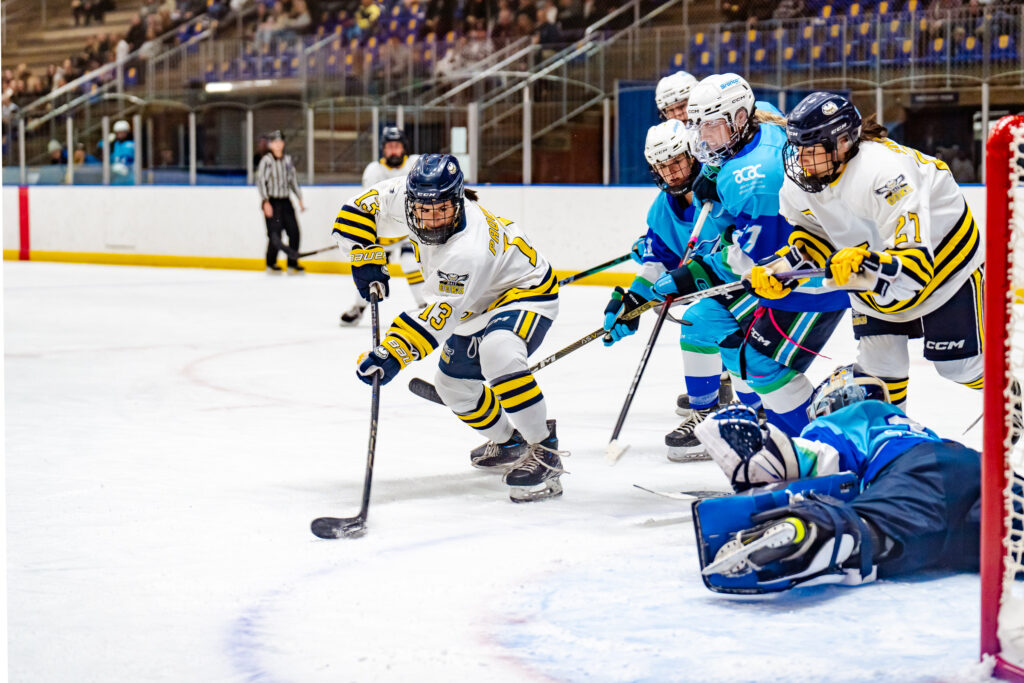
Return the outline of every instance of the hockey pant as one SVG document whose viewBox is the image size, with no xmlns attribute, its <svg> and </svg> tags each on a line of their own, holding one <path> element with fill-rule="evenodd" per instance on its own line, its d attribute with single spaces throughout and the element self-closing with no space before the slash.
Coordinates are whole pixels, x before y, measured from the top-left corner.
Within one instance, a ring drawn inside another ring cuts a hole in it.
<svg viewBox="0 0 1024 683">
<path fill-rule="evenodd" d="M 983 388 L 983 319 L 982 298 L 984 286 L 983 268 L 979 268 L 947 302 L 930 314 L 909 322 L 894 322 L 856 312 L 853 317 L 853 330 L 858 343 L 858 364 L 863 370 L 884 380 L 889 388 L 890 402 L 906 410 L 909 364 L 908 339 L 924 338 L 924 357 L 932 362 L 941 376 L 974 389 Z"/>
<path fill-rule="evenodd" d="M 265 217 L 268 240 L 266 255 L 266 266 L 275 266 L 282 243 L 281 241 L 282 233 L 286 234 L 288 239 L 288 247 L 298 253 L 300 246 L 300 233 L 293 206 L 289 198 L 269 198 L 272 209 L 272 217 Z M 287 258 L 288 267 L 296 267 L 297 261 L 293 258 Z"/>
<path fill-rule="evenodd" d="M 417 307 L 422 308 L 426 303 L 422 293 L 424 280 L 421 270 L 415 256 L 415 249 L 409 240 L 403 237 L 398 241 L 383 245 L 386 253 L 388 262 L 392 263 L 397 259 L 400 265 L 403 276 L 407 281 Z M 353 305 L 362 308 L 368 304 L 358 293 Z M 383 237 L 380 241 L 387 241 Z"/>
<path fill-rule="evenodd" d="M 879 576 L 889 576 L 934 567 L 976 571 L 979 565 L 980 501 L 981 474 L 979 453 L 956 442 L 920 442 L 901 455 L 879 472 L 867 489 L 850 503 L 855 512 L 891 542 L 893 547 L 879 559 Z"/>
<path fill-rule="evenodd" d="M 551 320 L 534 312 L 519 310 L 508 310 L 493 316 L 484 329 L 472 335 L 453 335 L 445 342 L 434 384 L 444 403 L 465 423 L 483 434 L 488 440 L 500 443 L 507 441 L 516 428 L 528 443 L 538 443 L 548 436 L 546 401 L 529 368 L 527 357 L 539 347 L 551 324 Z"/>
<path fill-rule="evenodd" d="M 757 407 L 760 398 L 770 422 L 791 436 L 796 436 L 808 422 L 806 411 L 814 388 L 803 373 L 831 335 L 846 311 L 818 312 L 794 312 L 763 308 L 758 297 L 745 293 L 731 298 L 719 297 L 700 300 L 684 313 L 683 318 L 694 324 L 682 328 L 681 344 L 684 350 L 718 348 L 723 363 L 732 376 L 734 389 L 745 404 Z"/>
</svg>

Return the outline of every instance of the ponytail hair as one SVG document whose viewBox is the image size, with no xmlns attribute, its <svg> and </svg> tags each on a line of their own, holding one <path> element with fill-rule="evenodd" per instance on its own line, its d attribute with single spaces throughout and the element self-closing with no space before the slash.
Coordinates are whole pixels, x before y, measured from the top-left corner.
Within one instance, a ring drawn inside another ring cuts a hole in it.
<svg viewBox="0 0 1024 683">
<path fill-rule="evenodd" d="M 877 141 L 888 137 L 889 132 L 887 128 L 876 120 L 876 115 L 873 114 L 863 120 L 861 132 L 859 140 Z"/>
<path fill-rule="evenodd" d="M 475 202 L 478 201 L 478 195 L 476 191 L 470 188 L 464 188 L 464 194 L 465 198 Z"/>
</svg>

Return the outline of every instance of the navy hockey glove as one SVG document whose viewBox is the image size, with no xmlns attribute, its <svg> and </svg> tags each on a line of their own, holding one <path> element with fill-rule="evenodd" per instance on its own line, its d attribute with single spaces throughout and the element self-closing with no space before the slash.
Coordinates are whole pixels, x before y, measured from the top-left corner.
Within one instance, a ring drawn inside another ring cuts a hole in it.
<svg viewBox="0 0 1024 683">
<path fill-rule="evenodd" d="M 633 290 L 625 291 L 620 287 L 616 287 L 606 308 L 603 328 L 608 333 L 604 340 L 604 346 L 610 346 L 624 338 L 633 335 L 637 331 L 639 323 L 639 316 L 630 320 L 622 321 L 618 320 L 619 316 L 624 315 L 634 310 L 647 301 Z"/>
<path fill-rule="evenodd" d="M 381 344 L 370 352 L 361 354 L 358 360 L 357 377 L 366 384 L 372 384 L 374 375 L 379 375 L 381 384 L 388 384 L 398 373 L 402 369 L 416 358 L 416 355 L 402 339 L 393 335 L 388 335 L 383 339 Z"/>
<path fill-rule="evenodd" d="M 387 267 L 387 256 L 384 248 L 378 245 L 370 245 L 364 248 L 353 248 L 351 252 L 352 270 L 352 276 L 361 297 L 366 300 L 370 301 L 370 288 L 372 283 L 379 283 L 385 299 L 389 294 L 389 281 L 390 277 Z"/>
<path fill-rule="evenodd" d="M 629 253 L 631 259 L 638 264 L 643 264 L 643 257 L 647 250 L 647 239 L 646 235 L 640 237 L 632 244 L 630 254 Z"/>
<path fill-rule="evenodd" d="M 724 281 L 714 275 L 701 257 L 696 257 L 683 266 L 664 274 L 656 280 L 652 288 L 652 292 L 657 299 L 662 300 L 669 296 L 678 297 L 687 295 L 722 284 Z"/>
<path fill-rule="evenodd" d="M 721 201 L 717 189 L 716 181 L 705 174 L 704 169 L 702 171 L 693 183 L 692 188 L 694 202 L 698 207 L 709 201 L 721 204 Z M 710 169 L 714 167 L 704 167 Z"/>
</svg>

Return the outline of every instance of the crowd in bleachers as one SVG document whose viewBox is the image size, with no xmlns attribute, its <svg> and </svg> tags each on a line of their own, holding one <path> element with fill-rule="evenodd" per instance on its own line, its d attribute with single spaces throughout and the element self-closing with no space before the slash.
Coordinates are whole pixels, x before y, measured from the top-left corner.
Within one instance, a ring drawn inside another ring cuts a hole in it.
<svg viewBox="0 0 1024 683">
<path fill-rule="evenodd" d="M 979 0 L 933 0 L 928 5 L 922 0 L 782 0 L 777 4 L 740 0 L 728 0 L 722 9 L 732 21 L 710 31 L 695 31 L 688 46 L 674 55 L 667 70 L 685 68 L 697 74 L 734 70 L 769 71 L 784 65 L 788 69 L 876 66 L 899 68 L 912 64 L 924 66 L 978 62 L 986 58 L 994 61 L 1019 59 L 1017 48 L 1022 17 L 1020 0 L 1005 4 L 984 3 Z"/>
</svg>

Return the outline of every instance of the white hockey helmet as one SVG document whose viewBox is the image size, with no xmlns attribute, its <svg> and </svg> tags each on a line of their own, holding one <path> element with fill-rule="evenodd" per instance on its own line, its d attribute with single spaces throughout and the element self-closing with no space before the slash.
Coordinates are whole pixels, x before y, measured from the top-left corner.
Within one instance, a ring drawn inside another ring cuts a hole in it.
<svg viewBox="0 0 1024 683">
<path fill-rule="evenodd" d="M 695 153 L 696 134 L 681 121 L 674 119 L 670 119 L 650 128 L 647 133 L 644 154 L 656 183 L 660 189 L 674 195 L 683 195 L 691 189 L 692 183 L 700 169 Z M 665 176 L 675 181 L 670 184 Z"/>
<path fill-rule="evenodd" d="M 667 119 L 683 117 L 679 120 L 685 120 L 686 113 L 685 108 L 692 89 L 698 83 L 696 78 L 686 71 L 679 71 L 660 79 L 656 87 L 655 98 L 657 107 L 663 118 Z M 680 111 L 673 111 L 670 117 L 667 112 L 671 109 Z"/>
<path fill-rule="evenodd" d="M 745 143 L 749 132 L 756 129 L 753 119 L 755 107 L 755 99 L 752 89 L 745 79 L 734 73 L 711 75 L 701 81 L 691 92 L 687 108 L 688 124 L 698 132 L 697 153 L 702 162 L 717 166 L 732 157 Z"/>
<path fill-rule="evenodd" d="M 131 131 L 129 123 L 125 120 L 119 120 L 114 123 L 113 128 L 113 132 L 117 133 L 119 132 L 123 132 L 127 133 Z"/>
</svg>

